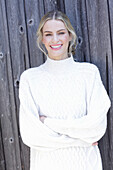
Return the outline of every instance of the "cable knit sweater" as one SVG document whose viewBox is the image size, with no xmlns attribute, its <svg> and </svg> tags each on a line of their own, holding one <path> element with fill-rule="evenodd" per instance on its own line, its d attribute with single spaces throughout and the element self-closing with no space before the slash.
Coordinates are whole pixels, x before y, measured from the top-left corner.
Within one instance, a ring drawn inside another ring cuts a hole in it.
<svg viewBox="0 0 113 170">
<path fill-rule="evenodd" d="M 23 142 L 30 147 L 30 170 L 102 170 L 101 158 L 98 146 L 92 146 L 92 144 L 100 139 L 104 134 L 106 130 L 107 122 L 106 118 L 108 110 L 110 106 L 110 101 L 105 89 L 102 83 L 98 69 L 95 65 L 87 63 L 83 63 L 75 62 L 72 57 L 62 60 L 53 60 L 48 57 L 45 63 L 38 67 L 29 69 L 25 71 L 21 76 L 20 81 L 19 95 L 20 101 L 20 130 Z M 39 115 L 43 115 L 47 116 L 43 124 L 39 119 Z"/>
</svg>

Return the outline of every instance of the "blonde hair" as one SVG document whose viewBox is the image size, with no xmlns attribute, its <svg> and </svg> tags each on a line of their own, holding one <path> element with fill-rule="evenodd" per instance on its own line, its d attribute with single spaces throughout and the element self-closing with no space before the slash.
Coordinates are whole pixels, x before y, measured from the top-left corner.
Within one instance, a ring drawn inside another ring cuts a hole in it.
<svg viewBox="0 0 113 170">
<path fill-rule="evenodd" d="M 77 37 L 75 31 L 70 22 L 69 18 L 63 13 L 61 11 L 55 10 L 56 11 L 51 11 L 47 13 L 47 14 L 43 16 L 40 22 L 37 32 L 37 44 L 40 50 L 46 55 L 47 55 L 43 45 L 42 42 L 42 38 L 43 34 L 42 30 L 44 25 L 46 22 L 46 21 L 54 19 L 55 20 L 61 20 L 65 25 L 69 33 L 70 35 L 71 33 L 72 39 L 69 43 L 68 50 L 69 55 L 71 55 L 71 53 L 73 54 L 75 53 L 76 45 L 76 39 Z"/>
</svg>

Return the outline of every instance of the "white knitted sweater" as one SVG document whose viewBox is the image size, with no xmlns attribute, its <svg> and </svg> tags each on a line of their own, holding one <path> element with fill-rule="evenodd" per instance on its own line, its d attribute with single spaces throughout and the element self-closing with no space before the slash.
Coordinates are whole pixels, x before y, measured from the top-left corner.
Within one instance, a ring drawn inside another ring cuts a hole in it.
<svg viewBox="0 0 113 170">
<path fill-rule="evenodd" d="M 71 57 L 63 60 L 53 60 L 48 57 L 45 63 L 38 67 L 29 69 L 21 75 L 19 92 L 20 104 L 20 130 L 23 142 L 30 147 L 31 151 L 31 155 L 30 170 L 98 170 L 102 170 L 100 154 L 99 151 L 98 146 L 92 146 L 92 144 L 100 139 L 104 134 L 106 130 L 107 121 L 106 117 L 108 110 L 110 106 L 110 101 L 105 89 L 102 83 L 98 69 L 94 64 L 74 62 L 72 55 Z M 47 116 L 43 124 L 39 119 L 39 115 L 43 115 Z"/>
</svg>

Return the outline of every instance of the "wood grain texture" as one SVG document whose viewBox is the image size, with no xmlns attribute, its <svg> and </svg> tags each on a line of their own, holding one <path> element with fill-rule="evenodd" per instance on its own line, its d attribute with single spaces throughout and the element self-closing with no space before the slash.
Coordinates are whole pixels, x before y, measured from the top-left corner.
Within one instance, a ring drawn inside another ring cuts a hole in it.
<svg viewBox="0 0 113 170">
<path fill-rule="evenodd" d="M 82 32 L 81 17 L 81 2 L 78 0 L 75 1 L 71 0 L 70 1 L 66 0 L 65 1 L 65 12 L 69 18 L 76 32 L 77 36 L 77 45 L 75 59 L 78 61 L 84 61 L 83 48 L 83 37 Z"/>
<path fill-rule="evenodd" d="M 33 67 L 38 66 L 42 63 L 44 62 L 44 58 L 42 53 L 37 47 L 37 35 L 36 35 L 38 27 L 40 20 L 44 14 L 44 6 L 43 1 L 37 0 L 39 1 L 35 0 L 33 1 L 31 0 L 25 0 L 25 5 L 26 21 L 27 32 L 28 42 L 29 53 L 30 61 L 30 67 Z"/>
<path fill-rule="evenodd" d="M 1 29 L 2 42 L 2 46 L 1 50 L 3 54 L 0 65 L 1 81 L 2 79 L 0 86 L 1 90 L 0 90 L 2 98 L 1 105 L 1 122 L 2 136 L 4 151 L 6 167 L 6 170 L 13 170 L 17 169 L 21 170 L 21 164 L 20 147 L 19 142 L 18 123 L 18 119 L 16 113 L 17 110 L 16 105 L 17 102 L 16 97 L 16 92 L 14 86 L 14 81 L 16 78 L 16 72 L 19 76 L 20 70 L 17 71 L 18 67 L 14 67 L 17 66 L 21 67 L 21 73 L 22 71 L 22 65 L 18 62 L 21 57 L 20 56 L 22 55 L 18 55 L 18 51 L 21 52 L 22 48 L 19 50 L 17 34 L 17 26 L 16 22 L 18 17 L 17 18 L 12 14 L 15 14 L 17 10 L 13 11 L 11 11 L 15 9 L 15 4 L 11 3 L 6 5 L 3 0 L 2 2 L 1 0 L 1 9 L 2 13 L 1 18 L 2 24 L 3 22 Z M 23 71 L 26 70 L 24 66 Z M 11 7 L 10 4 L 14 4 Z M 16 63 L 14 65 L 13 61 L 14 62 Z M 15 32 L 16 29 L 16 34 Z"/>
<path fill-rule="evenodd" d="M 77 61 L 82 62 L 88 62 L 93 63 L 98 66 L 101 74 L 102 80 L 104 84 L 112 102 L 113 102 L 113 0 L 42 0 L 14 0 L 0 0 L 0 22 L 1 20 L 0 29 L 0 142 L 0 170 L 29 170 L 29 148 L 22 143 L 19 130 L 19 102 L 18 95 L 19 81 L 21 73 L 25 70 L 29 68 L 38 66 L 44 62 L 46 57 L 42 54 L 38 48 L 36 43 L 37 39 L 36 33 L 38 28 L 41 17 L 47 12 L 56 9 L 60 10 L 66 13 L 70 20 L 76 32 L 77 36 L 77 45 L 76 52 L 74 57 Z M 107 131 L 104 137 L 99 141 L 99 145 L 102 157 L 103 165 L 103 170 L 112 170 L 113 168 L 113 123 L 113 105 L 108 114 L 108 126 Z"/>
<path fill-rule="evenodd" d="M 14 94 L 14 90 L 12 84 L 12 75 L 11 62 L 11 58 L 9 44 L 8 30 L 7 23 L 6 7 L 4 1 L 1 1 L 1 3 L 0 10 L 2 14 L 0 19 L 2 23 L 1 25 L 0 34 L 2 45 L 0 51 L 1 51 L 3 55 L 0 61 L 0 94 L 1 97 L 0 108 L 1 128 L 2 140 L 4 151 L 5 164 L 5 168 L 10 170 L 19 169 L 19 167 L 21 164 L 20 157 L 20 153 L 18 137 L 17 122 L 16 116 L 15 113 L 15 107 Z"/>
<path fill-rule="evenodd" d="M 0 168 L 1 170 L 5 170 L 6 168 L 5 158 L 4 153 L 3 141 L 1 140 L 3 139 L 1 131 L 0 132 Z M 0 123 L 0 130 L 1 128 L 1 121 Z"/>
</svg>

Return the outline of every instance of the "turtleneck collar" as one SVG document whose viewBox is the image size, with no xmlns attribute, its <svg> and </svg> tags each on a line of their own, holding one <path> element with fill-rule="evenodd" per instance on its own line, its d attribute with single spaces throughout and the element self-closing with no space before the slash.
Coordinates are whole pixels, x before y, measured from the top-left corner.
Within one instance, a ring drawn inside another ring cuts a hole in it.
<svg viewBox="0 0 113 170">
<path fill-rule="evenodd" d="M 52 59 L 47 56 L 47 59 L 44 65 L 47 72 L 48 71 L 50 73 L 55 73 L 53 74 L 57 73 L 55 74 L 63 73 L 67 72 L 72 66 L 75 62 L 74 61 L 72 54 L 70 57 L 60 60 L 56 60 Z"/>
</svg>

